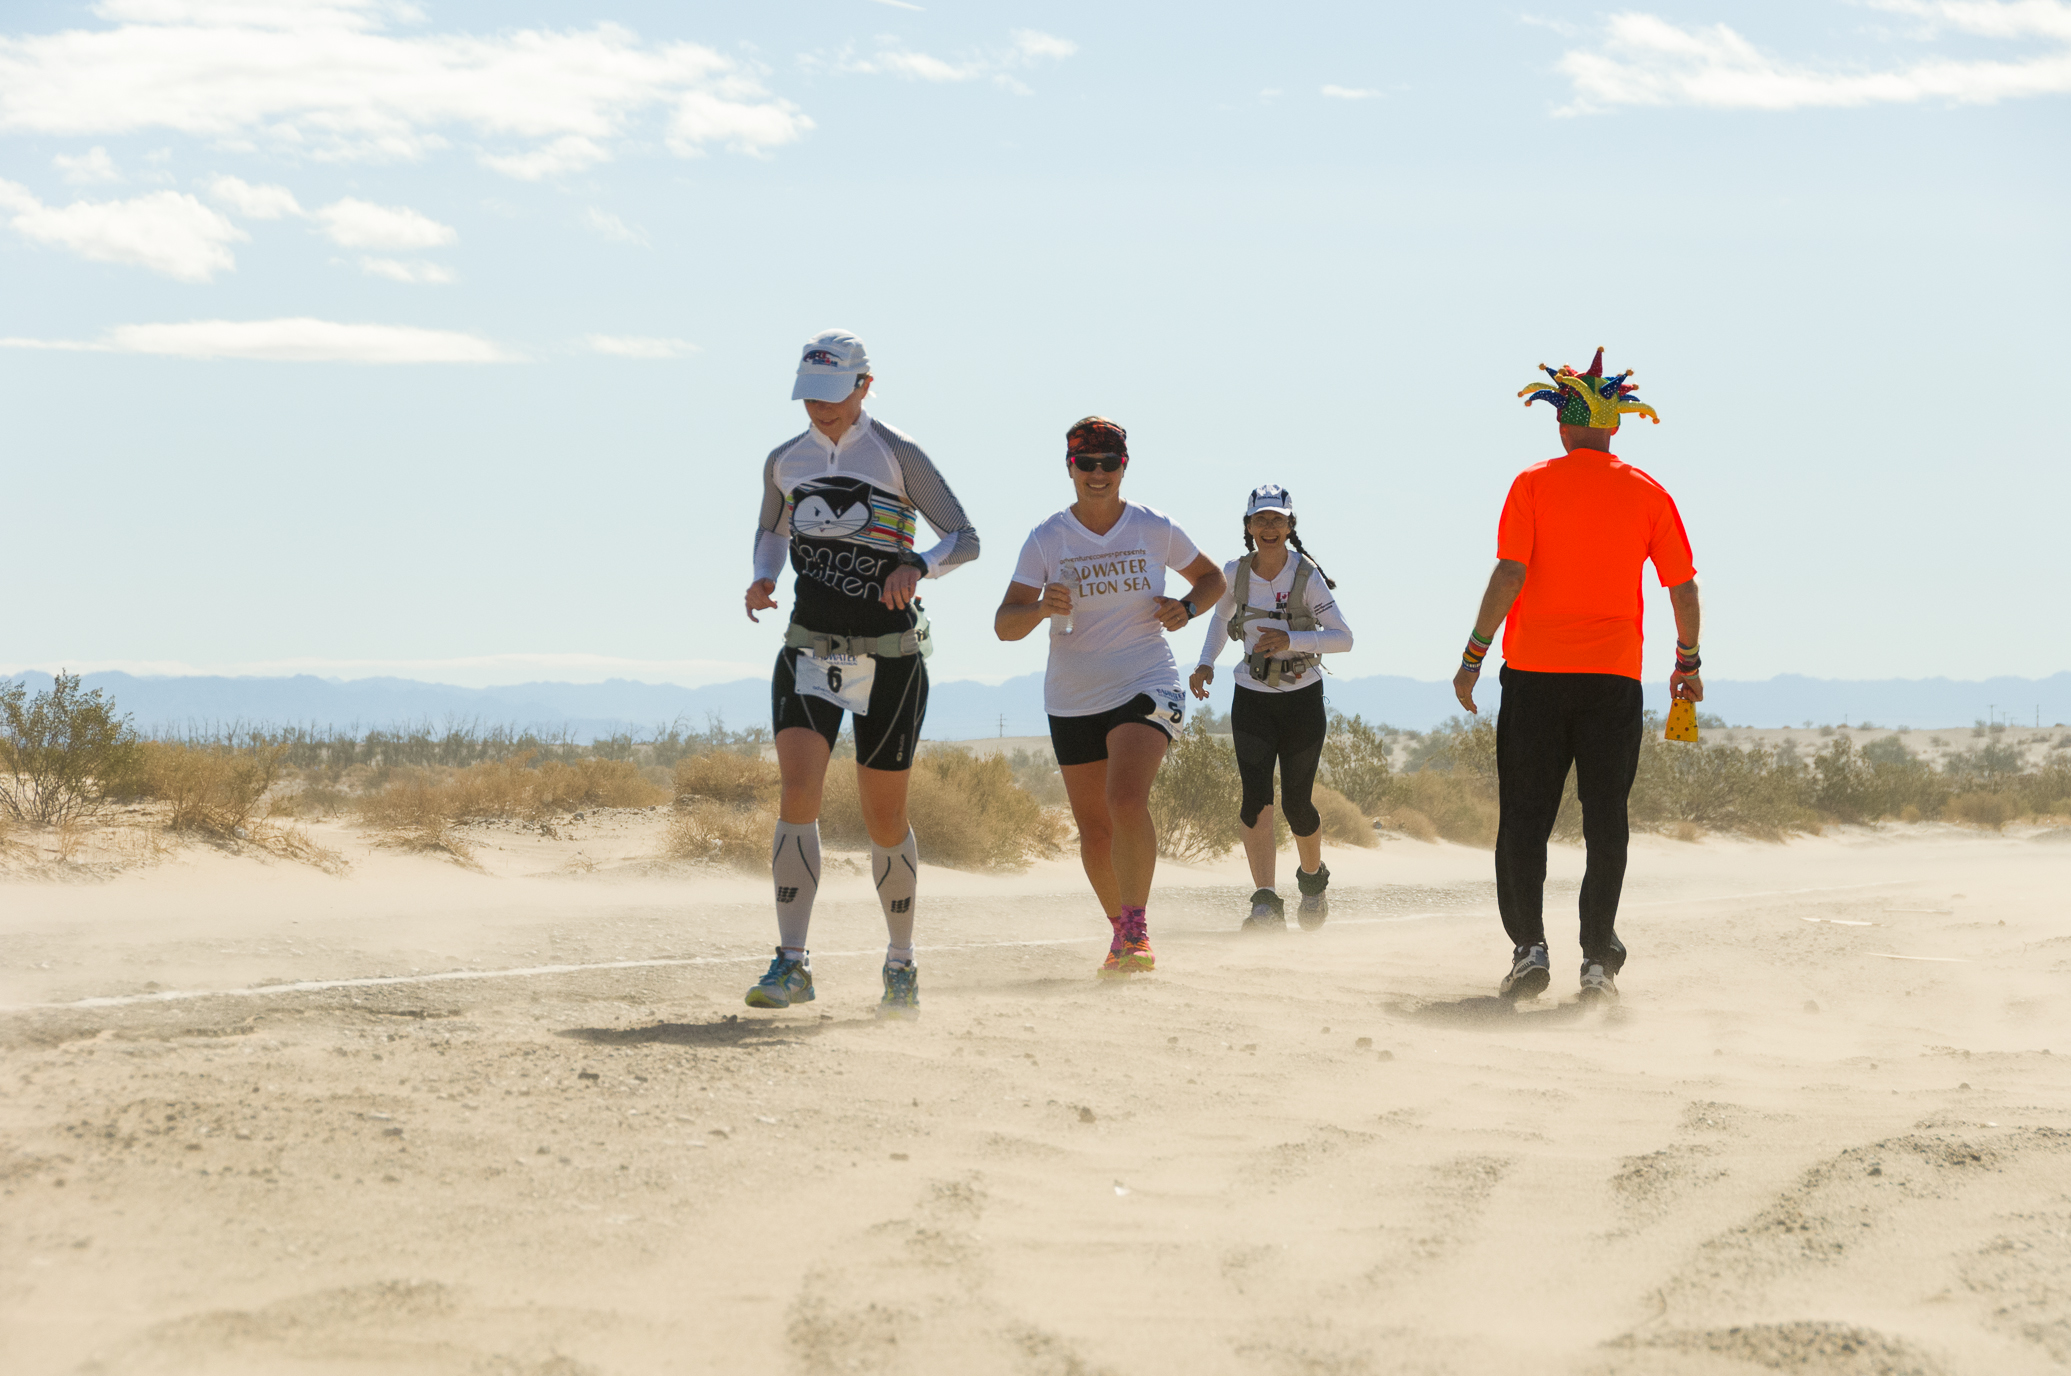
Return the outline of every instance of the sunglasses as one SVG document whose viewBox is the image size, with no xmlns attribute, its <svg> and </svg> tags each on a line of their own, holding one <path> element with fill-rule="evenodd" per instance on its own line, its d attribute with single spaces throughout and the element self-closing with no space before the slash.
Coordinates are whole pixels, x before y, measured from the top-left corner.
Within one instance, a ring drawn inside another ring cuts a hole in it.
<svg viewBox="0 0 2071 1376">
<path fill-rule="evenodd" d="M 1077 456 L 1070 461 L 1082 472 L 1090 473 L 1097 468 L 1101 471 L 1112 473 L 1126 467 L 1127 457 L 1109 454 Z"/>
</svg>

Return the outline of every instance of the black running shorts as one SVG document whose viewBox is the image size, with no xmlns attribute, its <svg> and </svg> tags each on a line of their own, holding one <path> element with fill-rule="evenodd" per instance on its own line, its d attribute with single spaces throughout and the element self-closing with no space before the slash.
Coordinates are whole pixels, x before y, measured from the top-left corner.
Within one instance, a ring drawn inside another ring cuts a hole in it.
<svg viewBox="0 0 2071 1376">
<path fill-rule="evenodd" d="M 929 685 L 924 658 L 918 654 L 899 658 L 878 657 L 867 713 L 853 718 L 858 765 L 892 772 L 911 769 L 927 705 Z M 795 691 L 795 660 L 802 650 L 790 646 L 779 652 L 772 681 L 773 733 L 800 727 L 816 730 L 833 747 L 839 735 L 845 713 L 838 704 Z"/>
<path fill-rule="evenodd" d="M 1107 735 L 1117 726 L 1129 723 L 1141 723 L 1162 730 L 1170 739 L 1178 729 L 1177 717 L 1184 714 L 1179 705 L 1162 706 L 1147 692 L 1104 712 L 1080 716 L 1049 716 L 1053 753 L 1061 767 L 1105 761 L 1108 757 Z"/>
</svg>

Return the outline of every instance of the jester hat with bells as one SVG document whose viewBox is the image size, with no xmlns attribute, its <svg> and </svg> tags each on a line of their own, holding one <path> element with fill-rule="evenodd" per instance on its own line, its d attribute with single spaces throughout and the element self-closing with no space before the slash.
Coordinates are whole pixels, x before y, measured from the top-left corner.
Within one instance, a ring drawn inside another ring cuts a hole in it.
<svg viewBox="0 0 2071 1376">
<path fill-rule="evenodd" d="M 1579 374 L 1565 364 L 1558 371 L 1542 363 L 1539 367 L 1552 379 L 1554 386 L 1532 383 L 1516 395 L 1526 398 L 1525 407 L 1542 398 L 1557 409 L 1560 424 L 1600 428 L 1616 428 L 1621 413 L 1639 413 L 1657 425 L 1660 419 L 1652 407 L 1631 397 L 1637 386 L 1628 382 L 1634 370 L 1606 378 L 1603 371 L 1603 348 L 1599 346 L 1589 370 Z"/>
</svg>

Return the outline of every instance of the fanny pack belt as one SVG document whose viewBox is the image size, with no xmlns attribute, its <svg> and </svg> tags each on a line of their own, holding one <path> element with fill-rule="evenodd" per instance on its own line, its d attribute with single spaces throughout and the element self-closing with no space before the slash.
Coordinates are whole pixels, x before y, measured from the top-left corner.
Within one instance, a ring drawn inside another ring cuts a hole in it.
<svg viewBox="0 0 2071 1376">
<path fill-rule="evenodd" d="M 1253 678 L 1272 687 L 1278 687 L 1282 681 L 1299 678 L 1311 668 L 1322 665 L 1322 656 L 1306 654 L 1278 658 L 1263 654 L 1254 654 L 1246 657 L 1246 664 Z"/>
<path fill-rule="evenodd" d="M 785 647 L 809 649 L 818 659 L 833 656 L 874 656 L 882 658 L 899 658 L 931 654 L 932 638 L 924 615 L 916 627 L 903 632 L 870 637 L 852 637 L 823 633 L 795 624 L 788 626 L 785 636 Z"/>
</svg>

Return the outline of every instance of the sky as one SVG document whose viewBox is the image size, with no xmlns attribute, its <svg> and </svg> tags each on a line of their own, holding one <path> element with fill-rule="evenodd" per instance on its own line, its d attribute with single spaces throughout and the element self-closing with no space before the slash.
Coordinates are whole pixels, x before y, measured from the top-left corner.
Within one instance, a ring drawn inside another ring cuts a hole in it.
<svg viewBox="0 0 2071 1376">
<path fill-rule="evenodd" d="M 1169 513 L 1219 560 L 1238 552 L 1244 493 L 1281 482 L 1358 635 L 1335 672 L 1449 678 L 1493 557 L 1496 516 L 1513 475 L 1559 450 L 1550 412 L 1516 399 L 1540 363 L 1630 367 L 1662 424 L 1628 423 L 1617 447 L 1679 500 L 1706 592 L 1706 670 L 1718 679 L 2039 676 L 2069 668 L 2056 529 L 2071 506 L 2062 327 L 2071 299 L 2071 4 L 2063 0 L 1639 0 L 1623 11 L 1578 4 L 1027 4 L 806 0 L 782 6 L 539 0 L 11 0 L 0 16 L 0 465 L 8 506 L 0 668 L 400 676 L 469 685 L 621 677 L 695 685 L 767 673 L 783 614 L 751 626 L 741 611 L 764 455 L 805 425 L 788 392 L 800 342 L 828 326 L 861 334 L 879 378 L 871 410 L 925 446 L 976 522 L 984 555 L 927 588 L 939 677 L 996 680 L 1042 668 L 1042 638 L 1001 645 L 990 622 L 1028 529 L 1070 500 L 1061 436 L 1083 414 L 1112 415 L 1132 434 L 1127 496 Z M 1672 645 L 1665 593 L 1649 587 L 1648 675 L 1665 677 Z"/>
</svg>

